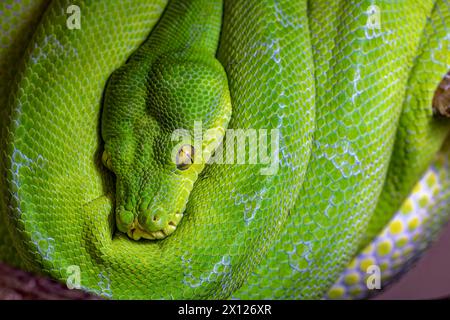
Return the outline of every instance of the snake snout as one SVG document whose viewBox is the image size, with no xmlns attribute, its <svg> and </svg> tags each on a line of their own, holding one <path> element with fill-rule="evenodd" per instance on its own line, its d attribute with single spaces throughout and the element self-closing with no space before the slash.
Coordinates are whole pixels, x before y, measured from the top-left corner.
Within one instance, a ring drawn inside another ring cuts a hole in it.
<svg viewBox="0 0 450 320">
<path fill-rule="evenodd" d="M 176 229 L 183 216 L 184 215 L 178 212 L 174 213 L 170 213 L 169 211 L 159 207 L 151 208 L 140 210 L 138 216 L 132 226 L 127 232 L 130 238 L 137 240 L 141 238 L 153 240 L 159 239 L 163 239 L 172 234 Z"/>
<path fill-rule="evenodd" d="M 133 215 L 133 210 L 128 210 L 126 207 L 120 206 L 117 211 L 117 225 L 120 231 L 127 233 L 129 237 L 135 240 L 138 240 L 142 238 L 151 240 L 162 239 L 172 234 L 176 229 L 184 214 L 178 212 L 172 213 L 169 211 L 158 207 L 153 209 L 151 208 L 142 210 L 137 210 L 137 216 Z"/>
<path fill-rule="evenodd" d="M 148 209 L 142 212 L 139 218 L 139 226 L 141 227 L 142 237 L 149 239 L 162 239 L 168 236 L 174 232 L 183 215 L 179 213 L 172 214 L 160 207 Z"/>
<path fill-rule="evenodd" d="M 157 208 L 153 210 L 148 210 L 144 211 L 143 226 L 144 229 L 149 233 L 154 233 L 160 231 L 162 231 L 168 224 L 168 216 L 166 212 L 164 212 L 164 210 L 160 208 Z"/>
</svg>

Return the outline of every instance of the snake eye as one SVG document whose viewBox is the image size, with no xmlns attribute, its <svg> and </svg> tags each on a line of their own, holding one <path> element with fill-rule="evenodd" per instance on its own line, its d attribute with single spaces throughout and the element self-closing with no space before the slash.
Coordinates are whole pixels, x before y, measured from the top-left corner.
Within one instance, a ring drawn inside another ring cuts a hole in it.
<svg viewBox="0 0 450 320">
<path fill-rule="evenodd" d="M 176 163 L 177 169 L 182 170 L 182 171 L 187 169 L 193 164 L 194 160 L 194 147 L 191 145 L 183 145 L 179 150 L 176 157 Z"/>
<path fill-rule="evenodd" d="M 102 161 L 103 165 L 111 171 L 112 171 L 111 158 L 109 154 L 106 150 L 104 150 L 102 156 Z"/>
</svg>

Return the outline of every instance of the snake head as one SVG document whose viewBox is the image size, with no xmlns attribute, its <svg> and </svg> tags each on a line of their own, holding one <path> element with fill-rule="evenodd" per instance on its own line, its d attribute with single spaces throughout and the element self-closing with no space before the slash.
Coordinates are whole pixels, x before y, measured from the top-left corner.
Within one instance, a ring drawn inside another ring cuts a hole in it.
<svg viewBox="0 0 450 320">
<path fill-rule="evenodd" d="M 215 58 L 199 53 L 190 53 L 181 55 L 173 54 L 155 59 L 151 62 L 131 61 L 113 73 L 106 88 L 102 117 L 102 136 L 105 142 L 103 162 L 116 176 L 116 223 L 119 231 L 127 233 L 131 239 L 162 239 L 174 232 L 182 218 L 193 186 L 213 150 L 222 140 L 231 115 L 231 106 L 226 75 L 221 65 Z M 202 141 L 196 149 L 192 140 L 196 123 L 202 123 L 202 133 L 209 132 L 207 141 Z M 174 132 L 185 132 L 181 137 L 174 139 Z"/>
</svg>

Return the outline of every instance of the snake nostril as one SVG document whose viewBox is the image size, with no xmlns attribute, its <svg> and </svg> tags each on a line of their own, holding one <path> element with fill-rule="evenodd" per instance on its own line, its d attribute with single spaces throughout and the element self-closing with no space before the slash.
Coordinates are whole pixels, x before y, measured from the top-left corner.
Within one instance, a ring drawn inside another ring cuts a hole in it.
<svg viewBox="0 0 450 320">
<path fill-rule="evenodd" d="M 164 213 L 165 212 L 161 209 L 157 208 L 158 209 L 148 210 L 145 213 L 144 222 L 145 220 L 144 226 L 147 231 L 152 232 L 159 231 L 165 228 L 167 224 L 168 220 L 168 215 Z"/>
</svg>

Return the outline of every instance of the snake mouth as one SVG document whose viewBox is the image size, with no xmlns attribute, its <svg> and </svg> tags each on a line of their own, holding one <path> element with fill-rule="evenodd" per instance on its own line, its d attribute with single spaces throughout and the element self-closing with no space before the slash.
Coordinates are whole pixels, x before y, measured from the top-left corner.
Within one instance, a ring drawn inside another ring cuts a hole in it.
<svg viewBox="0 0 450 320">
<path fill-rule="evenodd" d="M 127 233 L 129 237 L 134 240 L 138 240 L 142 238 L 150 240 L 160 240 L 165 238 L 172 234 L 176 230 L 179 223 L 183 217 L 182 213 L 177 212 L 169 217 L 171 217 L 169 220 L 160 230 L 152 231 L 146 230 L 146 228 L 142 226 L 139 222 L 137 218 L 135 220 L 132 226 Z"/>
</svg>

